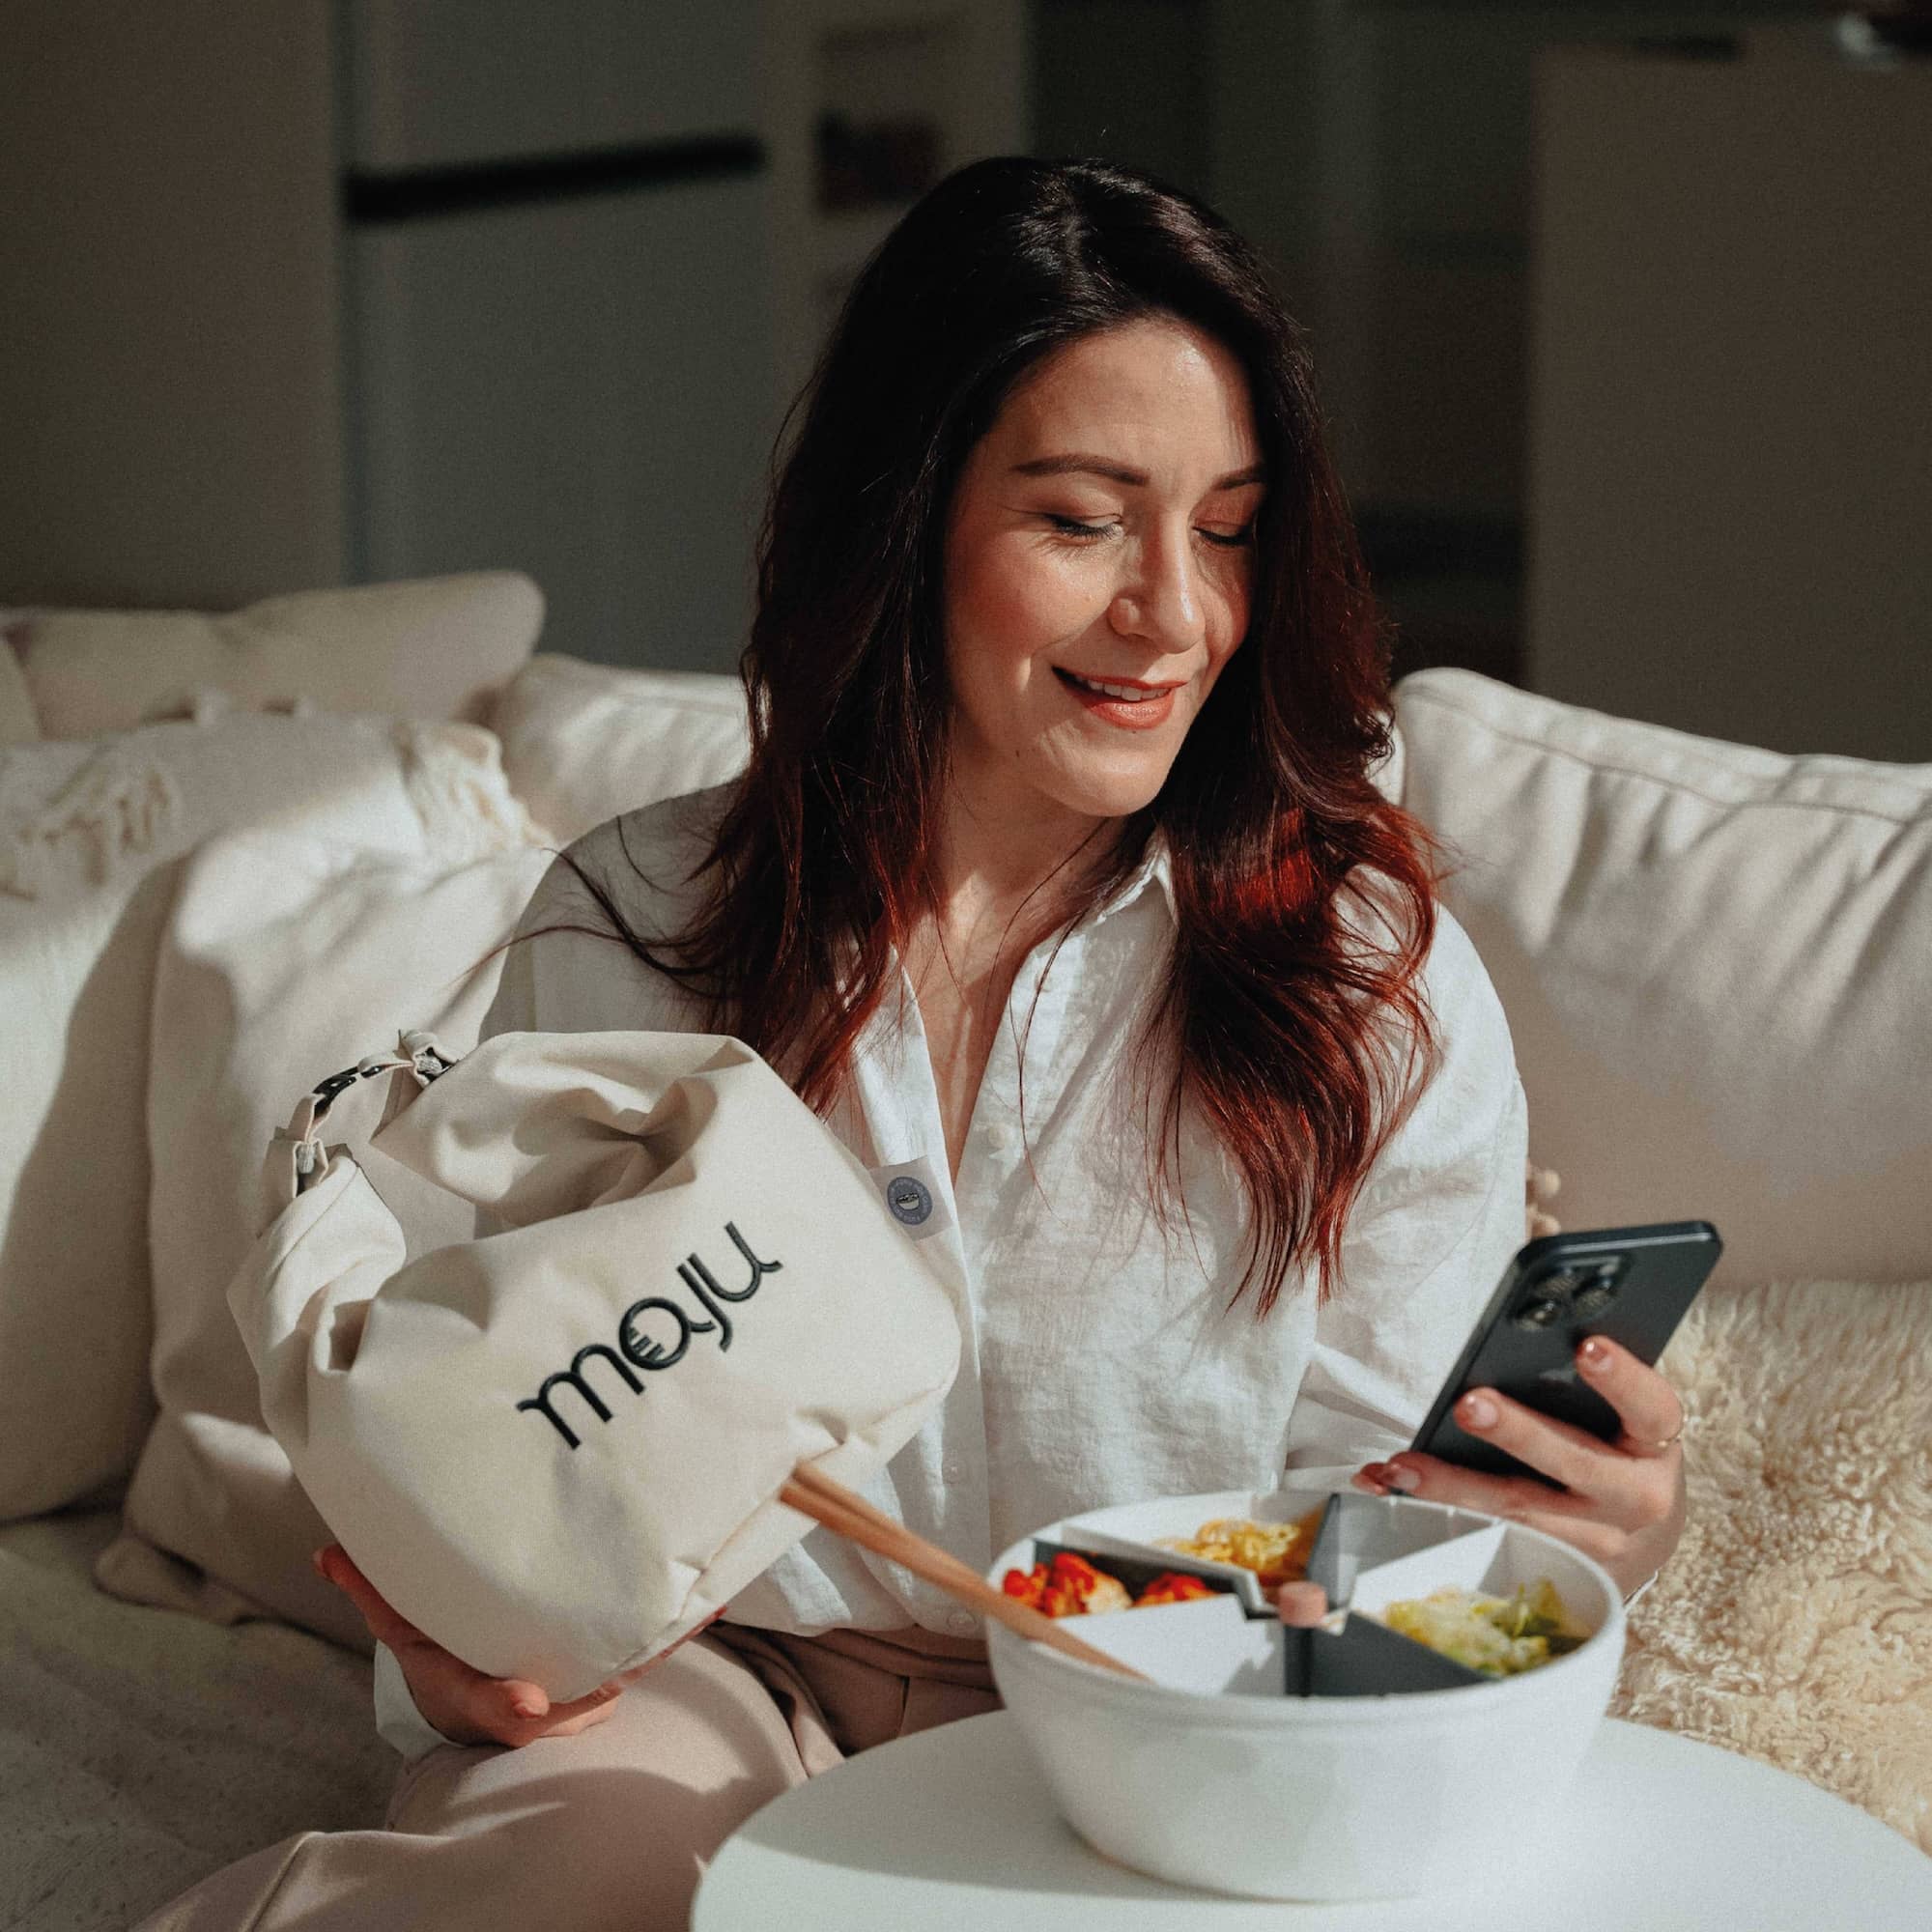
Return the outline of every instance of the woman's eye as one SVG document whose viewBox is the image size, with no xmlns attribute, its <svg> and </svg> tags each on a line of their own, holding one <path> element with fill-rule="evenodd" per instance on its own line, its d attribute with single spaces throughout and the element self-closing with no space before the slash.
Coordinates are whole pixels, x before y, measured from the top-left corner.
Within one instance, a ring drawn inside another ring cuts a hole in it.
<svg viewBox="0 0 1932 1932">
<path fill-rule="evenodd" d="M 1092 523 L 1055 513 L 1042 513 L 1055 532 L 1076 538 L 1100 538 L 1112 534 L 1118 526 L 1110 523 Z M 1254 527 L 1251 524 L 1232 532 L 1201 529 L 1197 533 L 1211 544 L 1221 548 L 1234 549 L 1245 547 L 1252 541 Z"/>
</svg>

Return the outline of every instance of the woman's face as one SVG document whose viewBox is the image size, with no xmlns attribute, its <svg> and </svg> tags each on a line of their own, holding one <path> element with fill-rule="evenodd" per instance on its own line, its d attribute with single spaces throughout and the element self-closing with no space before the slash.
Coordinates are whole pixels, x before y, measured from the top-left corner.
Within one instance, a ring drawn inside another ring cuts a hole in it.
<svg viewBox="0 0 1932 1932">
<path fill-rule="evenodd" d="M 1012 824 L 1116 818 L 1145 808 L 1158 792 L 1189 728 L 1247 626 L 1255 558 L 1251 528 L 1263 493 L 1260 447 L 1241 365 L 1218 341 L 1179 321 L 1146 319 L 1081 339 L 1053 354 L 1021 382 L 967 462 L 950 512 L 945 569 L 946 659 L 952 698 L 951 777 L 957 798 L 980 820 Z"/>
</svg>

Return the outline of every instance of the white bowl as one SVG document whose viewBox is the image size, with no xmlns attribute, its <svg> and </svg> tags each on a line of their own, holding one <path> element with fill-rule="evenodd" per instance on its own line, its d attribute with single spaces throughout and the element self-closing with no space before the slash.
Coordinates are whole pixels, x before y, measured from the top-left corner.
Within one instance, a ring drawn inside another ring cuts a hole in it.
<svg viewBox="0 0 1932 1932">
<path fill-rule="evenodd" d="M 1563 1797 L 1605 1712 L 1621 1659 L 1625 1623 L 1619 1591 L 1605 1571 L 1565 1544 L 1520 1525 L 1504 1524 L 1501 1552 L 1514 1574 L 1549 1577 L 1590 1635 L 1576 1651 L 1516 1677 L 1421 1692 L 1342 1697 L 1202 1692 L 1135 1682 L 988 1626 L 992 1670 L 1069 1824 L 1101 1854 L 1166 1880 L 1241 1895 L 1310 1900 L 1403 1896 L 1467 1880 L 1516 1858 L 1525 1839 L 1560 1820 Z M 1213 1517 L 1296 1518 L 1321 1503 L 1321 1494 L 1239 1492 L 1166 1499 L 1099 1511 L 1040 1528 L 1036 1537 L 1079 1546 L 1081 1525 L 1136 1540 L 1188 1534 Z M 1386 1499 L 1408 1542 L 1428 1542 L 1433 1526 L 1410 1513 L 1435 1512 L 1446 1539 L 1472 1525 L 1470 1514 L 1398 1496 Z M 992 1582 L 1032 1561 L 1033 1535 L 1006 1550 L 989 1572 Z M 1068 1625 L 1090 1634 L 1105 1617 Z M 1166 1616 L 1168 1611 L 1121 1611 L 1114 1616 Z"/>
</svg>

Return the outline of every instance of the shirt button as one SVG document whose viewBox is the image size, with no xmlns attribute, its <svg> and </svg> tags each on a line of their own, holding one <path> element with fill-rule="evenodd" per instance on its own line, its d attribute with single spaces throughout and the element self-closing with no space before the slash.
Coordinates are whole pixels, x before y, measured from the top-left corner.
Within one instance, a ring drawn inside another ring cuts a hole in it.
<svg viewBox="0 0 1932 1932">
<path fill-rule="evenodd" d="M 986 1140 L 992 1151 L 1004 1152 L 1010 1148 L 1014 1139 L 1014 1131 L 1009 1123 L 995 1122 L 986 1128 Z"/>
<path fill-rule="evenodd" d="M 954 1457 L 946 1459 L 942 1464 L 942 1476 L 949 1482 L 958 1482 L 964 1479 L 967 1472 L 966 1463 L 962 1459 Z"/>
<path fill-rule="evenodd" d="M 972 1633 L 977 1626 L 977 1619 L 973 1614 L 961 1609 L 954 1609 L 948 1614 L 947 1621 L 949 1628 L 955 1632 L 963 1634 Z"/>
</svg>

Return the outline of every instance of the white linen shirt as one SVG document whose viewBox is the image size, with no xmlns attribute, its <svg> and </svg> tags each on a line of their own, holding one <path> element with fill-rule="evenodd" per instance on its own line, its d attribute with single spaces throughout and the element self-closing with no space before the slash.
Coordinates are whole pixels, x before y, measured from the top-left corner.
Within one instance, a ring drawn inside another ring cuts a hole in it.
<svg viewBox="0 0 1932 1932">
<path fill-rule="evenodd" d="M 1290 1274 L 1270 1314 L 1257 1320 L 1251 1293 L 1230 1308 L 1242 1259 L 1245 1212 L 1231 1162 L 1201 1127 L 1182 1132 L 1184 1212 L 1164 1229 L 1151 1202 L 1130 1055 L 1143 1002 L 1162 975 L 1176 920 L 1168 862 L 1159 846 L 1109 901 L 1024 960 L 985 1068 L 954 1181 L 950 1174 L 934 1075 L 917 1006 L 904 979 L 855 1046 L 849 1086 L 828 1122 L 883 1185 L 910 1170 L 932 1195 L 921 1251 L 953 1299 L 964 1340 L 958 1375 L 939 1410 L 867 1491 L 877 1504 L 979 1570 L 1026 1531 L 1068 1514 L 1168 1493 L 1340 1486 L 1364 1462 L 1405 1448 L 1524 1234 L 1526 1107 L 1501 1006 L 1465 932 L 1442 906 L 1423 975 L 1442 1051 L 1435 1071 L 1377 1162 L 1345 1228 L 1335 1294 L 1318 1311 L 1313 1269 Z M 533 898 L 484 1031 L 703 1030 L 705 1020 L 691 996 L 612 940 L 544 926 L 599 922 L 577 877 L 559 862 Z M 980 1620 L 900 1568 L 817 1528 L 731 1603 L 730 1620 L 807 1635 L 833 1627 L 976 1634 Z M 570 849 L 648 938 L 675 932 L 694 902 L 690 878 L 725 794 L 719 789 L 654 806 L 596 828 Z M 400 1673 L 383 1659 L 378 1712 L 394 1716 Z M 386 1735 L 420 1739 L 412 1709 Z"/>
</svg>

